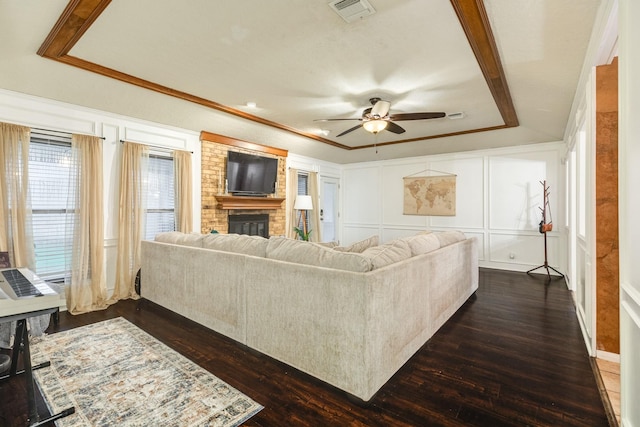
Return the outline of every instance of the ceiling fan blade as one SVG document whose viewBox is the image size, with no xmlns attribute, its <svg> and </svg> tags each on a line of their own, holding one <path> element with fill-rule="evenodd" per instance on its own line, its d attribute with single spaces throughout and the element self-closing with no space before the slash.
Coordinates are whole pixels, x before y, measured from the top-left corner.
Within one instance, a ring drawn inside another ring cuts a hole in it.
<svg viewBox="0 0 640 427">
<path fill-rule="evenodd" d="M 411 120 L 415 120 L 432 119 L 445 117 L 447 113 L 441 112 L 420 112 L 416 113 L 400 113 L 394 114 L 390 116 L 390 120 L 396 121 Z"/>
<path fill-rule="evenodd" d="M 390 121 L 387 124 L 386 130 L 396 134 L 400 134 L 405 132 L 405 129 L 400 126 L 397 124 Z"/>
<path fill-rule="evenodd" d="M 353 127 L 335 136 L 338 137 L 339 137 L 351 132 L 361 127 L 362 125 L 360 124 L 358 125 Z"/>
<path fill-rule="evenodd" d="M 356 120 L 360 121 L 363 119 L 361 118 L 332 118 L 328 119 L 315 119 L 312 121 L 318 122 L 337 121 L 351 121 Z"/>
<path fill-rule="evenodd" d="M 390 107 L 390 102 L 388 101 L 378 100 L 372 107 L 370 112 L 371 116 L 380 118 L 384 117 L 388 114 Z"/>
</svg>

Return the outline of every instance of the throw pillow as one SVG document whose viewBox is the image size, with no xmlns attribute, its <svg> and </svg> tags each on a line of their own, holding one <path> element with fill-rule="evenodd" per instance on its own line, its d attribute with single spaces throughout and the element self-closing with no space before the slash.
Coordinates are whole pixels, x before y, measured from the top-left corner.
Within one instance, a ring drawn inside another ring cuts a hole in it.
<svg viewBox="0 0 640 427">
<path fill-rule="evenodd" d="M 431 252 L 440 248 L 440 242 L 436 235 L 432 233 L 426 234 L 421 233 L 416 235 L 403 238 L 403 240 L 407 242 L 411 250 L 412 256 L 415 256 Z"/>
<path fill-rule="evenodd" d="M 348 246 L 335 246 L 333 249 L 337 251 L 344 252 L 349 252 L 362 253 L 367 249 L 379 245 L 379 236 L 375 235 L 368 238 L 354 243 Z"/>
<path fill-rule="evenodd" d="M 407 259 L 411 257 L 411 249 L 406 241 L 399 239 L 386 244 L 373 247 L 365 250 L 362 255 L 369 258 L 374 269 L 378 269 L 397 262 Z"/>
<path fill-rule="evenodd" d="M 278 237 L 269 239 L 266 256 L 268 258 L 295 263 L 336 269 L 357 272 L 366 272 L 371 270 L 371 263 L 368 258 L 356 253 L 341 253 L 325 247 L 309 242 Z"/>
</svg>

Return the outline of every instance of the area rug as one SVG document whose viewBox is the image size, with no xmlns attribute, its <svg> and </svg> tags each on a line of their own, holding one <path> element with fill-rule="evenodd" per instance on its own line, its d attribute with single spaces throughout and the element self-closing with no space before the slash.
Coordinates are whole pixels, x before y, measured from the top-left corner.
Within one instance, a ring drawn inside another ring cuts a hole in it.
<svg viewBox="0 0 640 427">
<path fill-rule="evenodd" d="M 117 318 L 34 339 L 31 347 L 33 364 L 49 360 L 52 366 L 34 371 L 34 376 L 52 413 L 56 413 L 74 405 L 77 412 L 56 422 L 60 427 L 113 426 L 237 426 L 261 410 L 262 406 L 124 319 Z"/>
</svg>

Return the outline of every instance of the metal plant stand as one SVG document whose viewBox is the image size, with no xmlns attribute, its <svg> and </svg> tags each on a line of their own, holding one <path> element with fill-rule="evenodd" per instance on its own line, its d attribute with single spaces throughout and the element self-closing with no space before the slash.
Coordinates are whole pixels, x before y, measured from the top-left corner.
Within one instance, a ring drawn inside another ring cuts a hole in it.
<svg viewBox="0 0 640 427">
<path fill-rule="evenodd" d="M 546 180 L 541 182 L 543 186 L 543 207 L 541 208 L 542 215 L 542 219 L 539 225 L 539 231 L 544 237 L 544 262 L 543 264 L 528 271 L 527 274 L 530 274 L 536 270 L 544 268 L 546 271 L 549 282 L 551 279 L 550 269 L 560 275 L 559 279 L 565 276 L 556 269 L 548 264 L 547 232 L 552 230 L 553 225 L 549 203 L 549 188 L 546 184 Z M 549 218 L 549 222 L 547 222 L 547 214 Z"/>
</svg>

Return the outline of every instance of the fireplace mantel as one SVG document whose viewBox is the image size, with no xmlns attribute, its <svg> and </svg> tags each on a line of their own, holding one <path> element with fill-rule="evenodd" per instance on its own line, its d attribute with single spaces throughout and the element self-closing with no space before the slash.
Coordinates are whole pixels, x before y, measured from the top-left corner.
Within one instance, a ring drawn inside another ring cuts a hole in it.
<svg viewBox="0 0 640 427">
<path fill-rule="evenodd" d="M 217 201 L 217 209 L 242 209 L 246 210 L 253 209 L 265 210 L 266 209 L 280 209 L 282 203 L 285 199 L 284 198 L 262 197 L 238 196 L 227 196 L 217 195 L 215 197 Z"/>
</svg>

